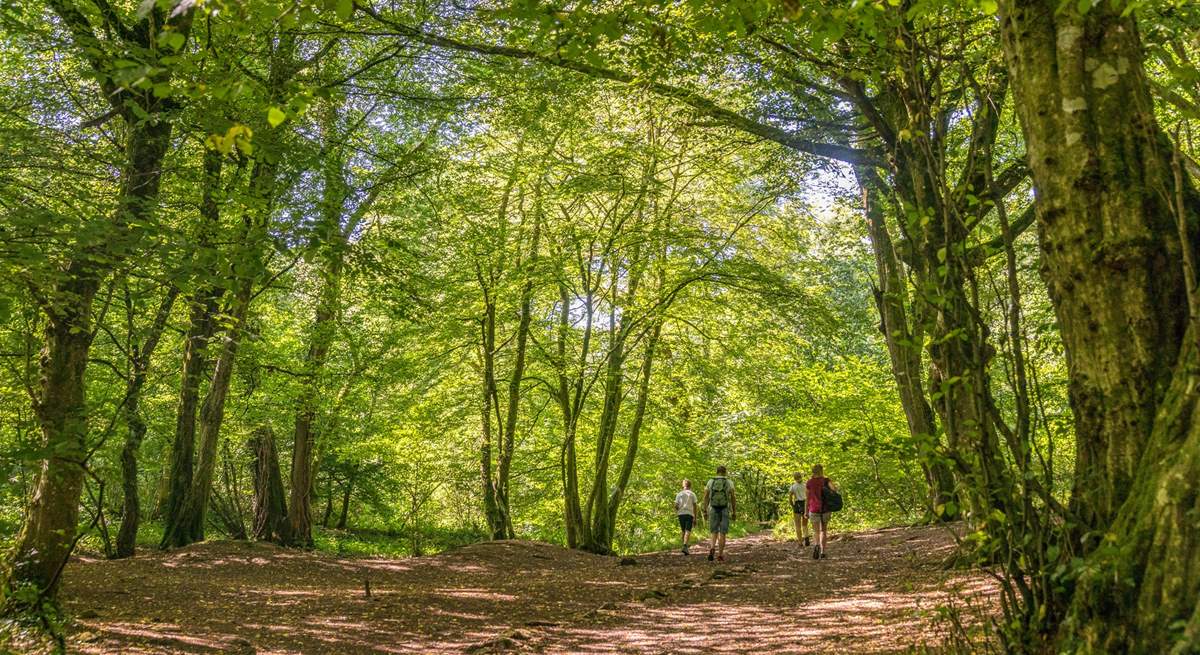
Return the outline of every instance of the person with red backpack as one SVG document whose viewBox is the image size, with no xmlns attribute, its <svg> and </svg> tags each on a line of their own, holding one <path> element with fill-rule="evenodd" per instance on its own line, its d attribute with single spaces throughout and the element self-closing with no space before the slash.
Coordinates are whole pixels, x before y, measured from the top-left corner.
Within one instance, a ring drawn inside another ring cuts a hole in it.
<svg viewBox="0 0 1200 655">
<path fill-rule="evenodd" d="M 827 526 L 833 511 L 841 510 L 841 499 L 837 492 L 837 487 L 824 474 L 822 465 L 818 464 L 812 467 L 812 476 L 806 483 L 806 500 L 809 522 L 812 527 L 816 543 L 813 547 L 813 559 L 823 559 L 826 555 Z"/>
</svg>

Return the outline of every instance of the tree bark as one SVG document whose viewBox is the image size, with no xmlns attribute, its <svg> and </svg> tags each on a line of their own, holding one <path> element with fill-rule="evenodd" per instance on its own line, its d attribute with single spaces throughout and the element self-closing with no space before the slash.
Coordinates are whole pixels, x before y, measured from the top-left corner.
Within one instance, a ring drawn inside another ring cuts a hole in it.
<svg viewBox="0 0 1200 655">
<path fill-rule="evenodd" d="M 309 350 L 306 357 L 304 386 L 297 406 L 291 475 L 290 507 L 288 513 L 289 531 L 284 541 L 289 545 L 309 548 L 313 547 L 311 502 L 314 479 L 313 459 L 314 443 L 313 425 L 316 417 L 320 375 L 323 371 L 336 328 L 341 270 L 340 251 L 324 273 L 316 313 L 311 331 Z"/>
<path fill-rule="evenodd" d="M 200 452 L 195 471 L 181 463 L 176 471 L 173 464 L 172 494 L 161 548 L 180 547 L 203 539 L 205 517 L 217 456 L 218 439 L 224 416 L 226 398 L 237 353 L 255 284 L 265 275 L 264 251 L 269 238 L 269 228 L 279 183 L 278 168 L 283 154 L 279 131 L 272 131 L 256 140 L 255 159 L 249 178 L 238 248 L 230 263 L 234 292 L 228 313 L 229 326 L 215 365 L 204 402 L 200 409 Z M 267 84 L 272 100 L 281 95 L 287 82 L 299 70 L 295 67 L 296 35 L 288 32 L 268 35 L 276 41 L 270 64 Z M 195 447 L 177 436 L 177 446 L 183 451 Z M 190 475 L 191 485 L 183 484 Z"/>
<path fill-rule="evenodd" d="M 570 332 L 571 295 L 565 283 L 559 283 L 559 300 L 560 308 L 557 341 L 558 392 L 557 396 L 563 420 L 563 444 L 561 452 L 561 464 L 564 494 L 564 515 L 568 548 L 578 548 L 587 538 L 588 528 L 583 519 L 579 489 L 576 448 L 578 420 L 584 397 L 584 366 L 590 353 L 593 324 L 594 307 L 590 291 L 585 301 L 585 322 L 579 362 L 580 371 L 572 378 L 567 371 L 567 338 Z"/>
<path fill-rule="evenodd" d="M 1066 547 L 1082 535 L 1087 556 L 1060 633 L 1062 651 L 1193 653 L 1200 645 L 1200 541 L 1196 528 L 1200 471 L 1200 431 L 1197 427 L 1197 327 L 1189 322 L 1189 306 L 1196 304 L 1184 281 L 1193 273 L 1200 208 L 1194 188 L 1172 166 L 1176 152 L 1158 125 L 1142 62 L 1143 51 L 1135 18 L 1109 3 L 1100 3 L 1081 14 L 1075 3 L 1027 0 L 1001 2 L 1001 29 L 1036 188 L 1039 234 L 1044 261 L 1042 273 L 1059 321 L 1070 377 L 1070 396 L 1075 415 L 1077 442 L 1075 484 L 1071 505 L 1074 527 L 1065 538 Z"/>
<path fill-rule="evenodd" d="M 909 325 L 906 304 L 909 295 L 902 265 L 895 251 L 879 199 L 883 192 L 875 172 L 856 168 L 856 175 L 863 192 L 864 210 L 875 260 L 879 286 L 875 291 L 876 306 L 880 316 L 880 326 L 888 351 L 892 371 L 911 437 L 916 441 L 928 491 L 926 511 L 934 520 L 953 517 L 937 510 L 956 500 L 953 473 L 940 454 L 941 438 L 933 411 L 928 402 L 922 378 L 922 357 L 921 340 Z"/>
<path fill-rule="evenodd" d="M 129 351 L 131 358 L 130 374 L 126 387 L 124 411 L 127 428 L 127 436 L 121 453 L 123 500 L 123 519 L 116 539 L 115 558 L 125 558 L 134 555 L 140 518 L 137 454 L 147 429 L 140 412 L 141 393 L 144 386 L 152 357 L 163 332 L 179 292 L 178 287 L 172 286 L 168 291 L 157 311 L 143 343 L 139 346 L 133 340 L 133 308 L 126 289 L 127 312 L 129 316 L 128 324 L 130 332 Z"/>
<path fill-rule="evenodd" d="M 333 481 L 332 476 L 327 473 L 325 476 L 326 482 L 326 501 L 321 523 L 324 528 L 329 528 L 332 514 L 333 504 Z"/>
<path fill-rule="evenodd" d="M 188 327 L 184 339 L 179 398 L 176 410 L 176 424 L 170 457 L 170 472 L 168 477 L 166 501 L 159 510 L 165 521 L 163 538 L 160 543 L 160 549 L 170 547 L 166 537 L 176 531 L 174 524 L 178 518 L 193 482 L 197 412 L 200 404 L 200 390 L 207 362 L 208 346 L 217 330 L 218 303 L 226 291 L 216 284 L 209 284 L 190 298 Z M 200 251 L 197 255 L 215 266 L 216 260 L 208 250 L 220 222 L 220 204 L 218 199 L 221 186 L 223 157 L 217 150 L 207 150 L 204 157 L 205 187 L 200 211 L 203 221 L 197 240 Z"/>
<path fill-rule="evenodd" d="M 204 539 L 204 529 L 207 506 L 216 464 L 218 439 L 224 416 L 226 400 L 244 324 L 252 294 L 253 278 L 240 281 L 231 317 L 233 325 L 225 336 L 221 351 L 216 361 L 208 391 L 200 411 L 200 442 L 199 457 L 192 483 L 177 513 L 169 519 L 162 541 L 164 548 L 181 547 Z"/>
<path fill-rule="evenodd" d="M 351 235 L 376 198 L 382 183 L 377 183 L 368 196 L 350 216 L 344 216 L 346 200 L 350 193 L 347 183 L 344 157 L 336 141 L 339 103 L 326 103 L 323 108 L 322 129 L 326 141 L 323 165 L 323 191 L 320 222 L 309 246 L 318 253 L 321 264 L 317 306 L 309 337 L 309 348 L 305 358 L 303 387 L 296 408 L 288 521 L 290 526 L 286 541 L 287 545 L 309 548 L 313 547 L 311 506 L 315 481 L 314 459 L 315 441 L 314 425 L 321 386 L 321 377 L 335 336 L 340 305 L 341 282 L 345 253 Z"/>
<path fill-rule="evenodd" d="M 347 527 L 348 513 L 354 485 L 355 476 L 352 474 L 346 481 L 343 490 L 343 496 L 338 520 L 335 528 L 339 530 L 345 530 Z"/>
<path fill-rule="evenodd" d="M 286 541 L 290 528 L 286 500 L 273 432 L 269 426 L 261 426 L 246 444 L 253 457 L 253 469 L 254 491 L 253 511 L 254 517 L 252 532 L 254 539 L 260 541 Z"/>
<path fill-rule="evenodd" d="M 652 371 L 657 345 L 661 336 L 662 320 L 655 322 L 647 339 L 640 375 L 637 403 L 629 430 L 625 455 L 618 473 L 617 481 L 608 498 L 607 515 L 609 538 L 609 548 L 611 551 L 611 540 L 615 530 L 617 514 L 632 473 L 638 450 L 641 429 L 644 423 L 649 396 Z"/>
<path fill-rule="evenodd" d="M 86 464 L 87 410 L 85 388 L 85 374 L 91 342 L 91 308 L 102 279 L 116 262 L 132 253 L 156 208 L 163 161 L 170 143 L 171 124 L 154 116 L 130 124 L 117 208 L 99 239 L 83 245 L 46 298 L 44 309 L 49 319 L 40 363 L 42 384 L 34 407 L 47 454 L 42 465 L 33 497 L 2 585 L 6 598 L 4 612 L 17 612 L 28 609 L 13 591 L 19 588 L 35 588 L 42 599 L 55 596 L 60 573 L 73 545 Z M 83 20 L 77 13 L 55 6 L 68 22 Z"/>
<path fill-rule="evenodd" d="M 484 314 L 480 322 L 481 338 L 481 355 L 483 362 L 482 380 L 481 437 L 479 453 L 484 513 L 491 539 L 503 539 L 507 537 L 504 517 L 499 506 L 497 490 L 493 472 L 493 454 L 496 444 L 492 423 L 492 413 L 496 403 L 497 394 L 494 367 L 495 363 L 495 301 L 489 296 L 485 297 Z"/>
<path fill-rule="evenodd" d="M 1134 470 L 1153 423 L 1156 407 L 1172 376 L 1186 319 L 1181 251 L 1169 202 L 1171 150 L 1156 123 L 1141 64 L 1141 47 L 1135 22 L 1096 8 L 1081 17 L 1075 10 L 1056 15 L 1047 2 L 1006 2 L 1002 26 L 1006 54 L 1013 70 L 1018 112 L 1027 141 L 1029 162 L 1037 185 L 1039 228 L 1045 264 L 1042 271 L 1059 319 L 1070 373 L 1070 391 L 1078 438 L 1072 508 L 1085 530 L 1110 524 L 1131 486 Z"/>
<path fill-rule="evenodd" d="M 16 603 L 15 590 L 28 586 L 47 596 L 55 595 L 60 570 L 65 564 L 77 524 L 80 496 L 85 475 L 84 460 L 86 453 L 86 416 L 84 377 L 90 342 L 90 311 L 98 280 L 77 277 L 74 284 L 64 284 L 62 290 L 72 289 L 76 293 L 74 306 L 66 308 L 48 323 L 41 361 L 42 378 L 37 407 L 37 417 L 48 453 L 38 477 L 33 498 L 13 555 L 5 586 L 7 597 Z"/>
<path fill-rule="evenodd" d="M 596 450 L 592 483 L 584 508 L 583 518 L 590 526 L 587 537 L 581 545 L 582 549 L 599 554 L 610 554 L 613 530 L 608 521 L 608 473 L 612 443 L 614 439 L 623 396 L 622 390 L 624 379 L 626 325 L 616 326 L 615 310 L 609 316 L 612 337 L 607 359 L 607 367 L 600 421 L 596 436 Z"/>
</svg>

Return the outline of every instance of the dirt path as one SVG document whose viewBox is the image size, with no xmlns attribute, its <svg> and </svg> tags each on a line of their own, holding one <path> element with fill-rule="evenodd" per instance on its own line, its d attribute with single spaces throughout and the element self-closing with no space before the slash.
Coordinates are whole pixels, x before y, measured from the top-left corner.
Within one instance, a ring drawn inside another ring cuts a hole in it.
<svg viewBox="0 0 1200 655">
<path fill-rule="evenodd" d="M 70 635 L 72 653 L 470 653 L 503 652 L 586 653 L 891 653 L 938 640 L 933 618 L 935 607 L 951 599 L 991 593 L 992 585 L 980 574 L 942 570 L 940 563 L 953 546 L 947 531 L 937 528 L 898 528 L 851 534 L 830 544 L 829 560 L 813 561 L 809 551 L 762 534 L 733 541 L 722 566 L 676 552 L 641 555 L 633 565 L 543 544 L 503 542 L 476 545 L 437 556 L 399 560 L 348 559 L 282 550 L 268 545 L 220 542 L 120 561 L 80 561 L 67 567 L 63 598 L 76 620 Z"/>
</svg>

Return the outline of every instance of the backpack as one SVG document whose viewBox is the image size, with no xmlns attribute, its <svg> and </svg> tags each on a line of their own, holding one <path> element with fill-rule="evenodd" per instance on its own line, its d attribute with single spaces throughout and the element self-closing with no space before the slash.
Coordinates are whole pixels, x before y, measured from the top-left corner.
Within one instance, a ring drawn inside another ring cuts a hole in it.
<svg viewBox="0 0 1200 655">
<path fill-rule="evenodd" d="M 840 493 L 831 487 L 826 477 L 821 493 L 822 507 L 822 513 L 840 511 L 843 507 L 843 499 Z"/>
<path fill-rule="evenodd" d="M 729 496 L 729 481 L 723 477 L 718 477 L 710 480 L 709 493 L 709 506 L 717 508 L 722 508 L 728 506 Z"/>
</svg>

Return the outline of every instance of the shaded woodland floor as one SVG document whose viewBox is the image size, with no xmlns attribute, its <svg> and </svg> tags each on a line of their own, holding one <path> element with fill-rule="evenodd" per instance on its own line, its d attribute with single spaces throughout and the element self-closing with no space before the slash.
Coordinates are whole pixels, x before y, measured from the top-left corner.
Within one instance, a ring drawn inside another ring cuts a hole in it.
<svg viewBox="0 0 1200 655">
<path fill-rule="evenodd" d="M 943 562 L 954 546 L 946 528 L 887 528 L 844 535 L 830 544 L 828 560 L 812 561 L 810 550 L 760 534 L 732 541 L 724 564 L 707 562 L 700 547 L 688 558 L 676 551 L 640 555 L 634 565 L 544 544 L 515 541 L 479 544 L 430 557 L 403 559 L 348 559 L 240 542 L 213 542 L 165 553 L 149 553 L 123 561 L 80 560 L 65 571 L 63 599 L 73 618 L 68 650 L 85 653 L 477 653 L 500 652 L 579 653 L 857 653 L 902 652 L 941 639 L 936 607 L 950 603 L 987 604 L 994 588 L 983 573 L 944 569 Z"/>
</svg>

